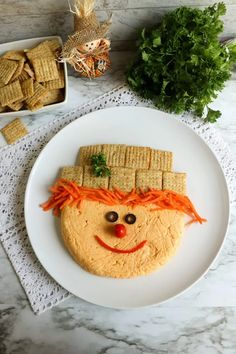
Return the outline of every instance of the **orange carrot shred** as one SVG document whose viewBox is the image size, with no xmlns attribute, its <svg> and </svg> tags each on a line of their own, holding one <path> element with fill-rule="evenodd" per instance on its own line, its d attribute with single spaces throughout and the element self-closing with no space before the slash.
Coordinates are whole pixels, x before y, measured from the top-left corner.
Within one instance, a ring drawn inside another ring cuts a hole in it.
<svg viewBox="0 0 236 354">
<path fill-rule="evenodd" d="M 191 217 L 190 223 L 197 222 L 202 223 L 206 221 L 206 219 L 200 217 L 193 204 L 188 197 L 169 190 L 160 190 L 150 189 L 146 191 L 141 190 L 139 193 L 134 189 L 128 193 L 123 192 L 118 189 L 110 190 L 103 188 L 98 189 L 79 186 L 74 182 L 63 179 L 59 179 L 55 184 L 55 185 L 49 188 L 52 194 L 50 198 L 46 202 L 41 204 L 40 207 L 45 211 L 52 209 L 54 214 L 58 216 L 63 208 L 69 205 L 72 206 L 81 207 L 81 202 L 84 200 L 94 201 L 103 203 L 107 205 L 118 205 L 118 204 L 131 206 L 132 208 L 138 205 L 152 205 L 151 211 L 164 209 L 180 211 Z"/>
</svg>

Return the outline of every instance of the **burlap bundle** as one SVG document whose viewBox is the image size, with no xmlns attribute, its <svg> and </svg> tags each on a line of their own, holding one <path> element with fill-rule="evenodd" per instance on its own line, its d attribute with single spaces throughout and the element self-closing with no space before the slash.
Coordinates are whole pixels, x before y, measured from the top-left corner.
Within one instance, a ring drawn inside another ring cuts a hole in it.
<svg viewBox="0 0 236 354">
<path fill-rule="evenodd" d="M 99 22 L 92 6 L 94 2 L 93 0 L 75 0 L 75 11 L 71 10 L 74 14 L 74 33 L 69 36 L 62 50 L 61 56 L 61 60 L 69 62 L 73 66 L 75 70 L 82 74 L 83 76 L 94 77 L 100 76 L 104 72 L 95 70 L 96 65 L 90 65 L 92 55 L 94 58 L 94 62 L 103 60 L 103 61 L 107 62 L 106 68 L 108 68 L 110 64 L 108 56 L 109 46 L 105 45 L 102 43 L 91 53 L 81 53 L 79 46 L 95 40 L 104 38 L 111 24 L 110 19 L 102 23 Z"/>
<path fill-rule="evenodd" d="M 76 14 L 74 14 L 74 32 L 73 34 L 69 36 L 68 40 L 65 44 L 63 50 L 67 50 L 68 46 L 71 48 L 71 46 L 76 47 L 83 44 L 100 38 L 104 38 L 106 34 L 107 33 L 111 23 L 110 24 L 109 20 L 105 22 L 100 24 L 94 11 L 87 17 L 80 17 Z"/>
</svg>

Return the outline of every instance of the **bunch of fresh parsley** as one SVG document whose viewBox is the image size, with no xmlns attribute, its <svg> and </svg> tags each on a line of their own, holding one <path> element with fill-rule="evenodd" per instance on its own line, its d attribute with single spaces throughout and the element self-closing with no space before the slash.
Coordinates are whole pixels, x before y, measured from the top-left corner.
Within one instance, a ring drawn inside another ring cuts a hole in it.
<svg viewBox="0 0 236 354">
<path fill-rule="evenodd" d="M 93 173 L 96 177 L 109 176 L 111 175 L 110 169 L 107 167 L 106 162 L 106 157 L 103 153 L 99 153 L 91 156 L 91 161 Z"/>
<path fill-rule="evenodd" d="M 225 3 L 218 3 L 203 10 L 185 7 L 181 7 L 164 16 L 161 23 L 151 29 L 143 29 L 138 42 L 138 50 L 136 58 L 129 68 L 127 74 L 127 78 L 129 85 L 143 97 L 152 100 L 157 107 L 169 112 L 180 113 L 190 111 L 200 117 L 204 117 L 206 121 L 215 122 L 221 113 L 208 108 L 208 104 L 216 98 L 219 91 L 223 89 L 225 81 L 230 78 L 233 65 L 236 61 L 236 44 L 232 43 L 228 45 L 220 43 L 219 36 L 223 30 L 223 23 L 220 18 L 226 11 Z"/>
</svg>

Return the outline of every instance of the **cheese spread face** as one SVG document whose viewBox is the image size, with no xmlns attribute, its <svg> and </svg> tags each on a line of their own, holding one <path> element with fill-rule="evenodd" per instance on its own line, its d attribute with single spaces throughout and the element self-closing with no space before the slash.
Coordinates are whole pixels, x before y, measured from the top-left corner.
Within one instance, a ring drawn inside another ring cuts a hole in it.
<svg viewBox="0 0 236 354">
<path fill-rule="evenodd" d="M 129 278 L 150 273 L 167 262 L 173 256 L 180 241 L 184 226 L 184 217 L 181 212 L 173 210 L 162 210 L 150 211 L 153 205 L 132 207 L 123 205 L 108 206 L 102 203 L 87 200 L 82 202 L 81 208 L 70 207 L 68 206 L 63 209 L 61 217 L 61 227 L 63 240 L 66 247 L 75 260 L 86 270 L 97 275 L 118 278 Z M 123 238 L 118 238 L 114 230 L 116 224 L 125 224 L 126 234 Z M 131 253 L 116 253 L 109 249 L 109 247 L 117 250 L 129 250 L 133 249 L 145 240 L 147 241 L 144 246 Z M 108 221 L 106 217 L 107 213 L 113 211 L 118 214 L 118 219 L 114 222 Z M 135 214 L 136 220 L 133 224 L 127 224 L 125 218 L 130 213 Z M 105 247 L 96 240 L 98 236 L 107 247 Z"/>
</svg>

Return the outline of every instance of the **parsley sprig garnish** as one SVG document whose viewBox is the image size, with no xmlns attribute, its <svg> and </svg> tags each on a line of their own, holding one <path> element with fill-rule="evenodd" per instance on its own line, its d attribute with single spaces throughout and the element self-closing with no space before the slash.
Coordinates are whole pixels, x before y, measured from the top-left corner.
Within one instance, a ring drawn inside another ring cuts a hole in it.
<svg viewBox="0 0 236 354">
<path fill-rule="evenodd" d="M 151 99 L 158 108 L 178 114 L 189 111 L 209 122 L 215 122 L 222 113 L 209 108 L 208 104 L 217 97 L 217 93 L 223 89 L 226 81 L 230 78 L 233 65 L 236 61 L 236 40 L 223 44 L 218 40 L 223 31 L 223 21 L 219 18 L 226 13 L 225 3 L 219 2 L 202 10 L 197 8 L 181 7 L 165 15 L 160 23 L 151 29 L 143 29 L 139 38 L 137 56 L 127 71 L 127 80 L 130 86 L 144 98 Z"/>
<path fill-rule="evenodd" d="M 109 168 L 107 167 L 106 162 L 106 157 L 103 153 L 99 153 L 91 156 L 91 161 L 93 172 L 93 174 L 97 177 L 111 176 L 111 172 Z"/>
</svg>

